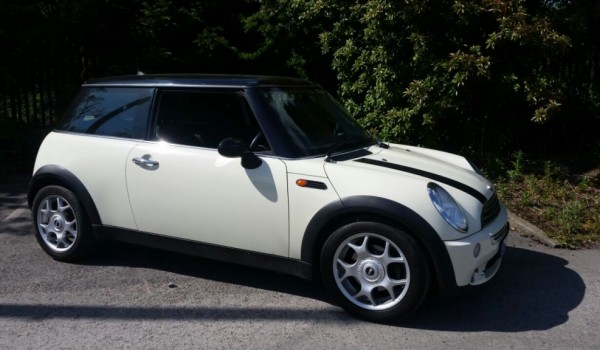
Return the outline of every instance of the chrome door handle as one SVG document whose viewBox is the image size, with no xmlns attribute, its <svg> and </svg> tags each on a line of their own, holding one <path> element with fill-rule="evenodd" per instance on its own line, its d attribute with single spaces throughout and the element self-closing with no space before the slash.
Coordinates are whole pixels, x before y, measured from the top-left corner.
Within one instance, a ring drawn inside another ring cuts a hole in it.
<svg viewBox="0 0 600 350">
<path fill-rule="evenodd" d="M 139 165 L 145 167 L 155 167 L 159 165 L 159 162 L 150 159 L 151 155 L 143 155 L 145 156 L 133 158 L 132 161 L 137 165 Z"/>
</svg>

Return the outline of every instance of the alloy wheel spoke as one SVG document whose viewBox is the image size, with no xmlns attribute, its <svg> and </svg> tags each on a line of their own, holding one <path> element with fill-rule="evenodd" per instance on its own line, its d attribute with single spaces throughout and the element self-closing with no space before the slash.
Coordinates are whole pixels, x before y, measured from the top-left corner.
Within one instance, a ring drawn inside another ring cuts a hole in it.
<svg viewBox="0 0 600 350">
<path fill-rule="evenodd" d="M 59 198 L 57 200 L 57 211 L 63 214 L 69 209 L 70 209 L 70 207 L 69 203 Z M 63 203 L 61 206 L 61 202 Z"/>
<path fill-rule="evenodd" d="M 372 255 L 368 252 L 367 248 L 368 236 L 364 236 L 361 244 L 359 245 L 353 244 L 352 242 L 348 242 L 347 245 L 349 247 L 355 251 L 357 255 L 357 260 L 363 259 Z"/>
<path fill-rule="evenodd" d="M 402 286 L 406 286 L 407 282 L 407 280 L 405 279 L 397 280 L 387 277 L 381 282 L 380 287 L 384 288 L 389 294 L 392 299 L 396 298 L 395 297 L 395 293 L 394 291 L 395 287 Z"/>
<path fill-rule="evenodd" d="M 40 211 L 42 214 L 42 219 L 44 222 L 48 222 L 50 219 L 51 215 L 55 213 L 52 209 L 51 203 L 49 199 L 45 200 L 43 205 Z"/>
<path fill-rule="evenodd" d="M 370 303 L 372 306 L 376 306 L 376 302 L 373 298 L 372 293 L 374 287 L 370 285 L 367 285 L 363 284 L 361 289 L 358 293 L 354 295 L 354 298 L 358 300 L 359 299 L 363 297 L 367 298 Z"/>
<path fill-rule="evenodd" d="M 402 255 L 398 256 L 391 256 L 391 249 L 393 249 L 390 244 L 391 243 L 386 241 L 386 245 L 384 251 L 382 255 L 378 257 L 380 262 L 386 267 L 390 264 L 395 263 L 404 263 L 404 258 Z"/>
<path fill-rule="evenodd" d="M 39 226 L 42 230 L 44 234 L 47 234 L 48 230 L 48 224 L 44 224 L 40 223 Z"/>
<path fill-rule="evenodd" d="M 65 230 L 66 232 L 70 232 L 73 236 L 76 236 L 77 234 L 76 224 L 76 220 L 74 220 L 67 222 L 66 220 L 65 223 Z"/>
<path fill-rule="evenodd" d="M 56 244 L 58 248 L 67 248 L 70 244 L 68 239 L 67 238 L 67 234 L 66 230 L 63 230 L 63 231 L 56 234 Z"/>
<path fill-rule="evenodd" d="M 63 234 L 59 234 L 61 235 L 57 235 L 57 237 L 56 244 L 57 248 L 65 248 L 67 245 L 67 243 L 65 239 L 65 235 Z"/>
<path fill-rule="evenodd" d="M 340 278 L 341 281 L 345 280 L 346 278 L 351 277 L 357 278 L 358 272 L 356 268 L 357 267 L 357 263 L 355 262 L 351 264 L 349 264 L 344 261 L 340 259 L 337 259 L 338 264 L 341 266 L 344 271 L 343 275 Z"/>
</svg>

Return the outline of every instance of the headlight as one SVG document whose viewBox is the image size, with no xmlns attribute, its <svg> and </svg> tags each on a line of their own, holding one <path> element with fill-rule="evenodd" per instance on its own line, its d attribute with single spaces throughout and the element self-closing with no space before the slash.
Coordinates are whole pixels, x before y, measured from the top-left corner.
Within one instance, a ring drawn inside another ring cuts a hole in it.
<svg viewBox="0 0 600 350">
<path fill-rule="evenodd" d="M 462 209 L 447 191 L 435 183 L 429 183 L 427 186 L 430 199 L 443 218 L 447 221 L 449 225 L 460 232 L 464 233 L 467 232 L 468 227 L 466 217 Z"/>
</svg>

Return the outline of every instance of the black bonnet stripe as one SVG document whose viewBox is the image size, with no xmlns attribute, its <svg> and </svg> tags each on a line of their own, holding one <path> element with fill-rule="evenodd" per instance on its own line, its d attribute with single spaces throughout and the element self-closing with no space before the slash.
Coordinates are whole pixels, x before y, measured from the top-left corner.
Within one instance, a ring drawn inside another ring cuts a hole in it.
<svg viewBox="0 0 600 350">
<path fill-rule="evenodd" d="M 382 161 L 375 160 L 364 158 L 362 158 L 354 161 L 388 168 L 401 171 L 410 173 L 432 179 L 433 180 L 441 182 L 456 188 L 465 192 L 478 199 L 481 203 L 485 203 L 488 199 L 482 194 L 473 188 L 454 180 L 440 175 L 425 171 L 409 167 Z"/>
</svg>

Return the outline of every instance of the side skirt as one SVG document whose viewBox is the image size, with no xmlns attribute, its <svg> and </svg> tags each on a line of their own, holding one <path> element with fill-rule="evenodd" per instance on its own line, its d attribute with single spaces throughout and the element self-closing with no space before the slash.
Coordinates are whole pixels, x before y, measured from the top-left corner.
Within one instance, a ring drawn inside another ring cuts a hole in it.
<svg viewBox="0 0 600 350">
<path fill-rule="evenodd" d="M 308 280 L 312 280 L 312 265 L 300 260 L 292 259 L 284 257 L 209 244 L 188 240 L 180 239 L 154 234 L 100 225 L 93 225 L 94 232 L 97 238 L 119 241 L 164 250 L 220 261 L 259 268 L 292 275 Z"/>
</svg>

